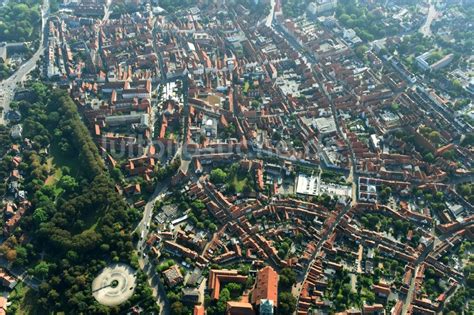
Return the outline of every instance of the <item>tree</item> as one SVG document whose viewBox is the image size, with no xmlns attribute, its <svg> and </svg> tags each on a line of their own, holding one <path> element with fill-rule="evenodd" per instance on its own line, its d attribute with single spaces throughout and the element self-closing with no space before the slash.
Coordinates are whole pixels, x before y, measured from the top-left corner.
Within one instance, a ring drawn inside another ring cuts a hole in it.
<svg viewBox="0 0 474 315">
<path fill-rule="evenodd" d="M 367 228 L 368 226 L 369 228 L 369 221 L 366 216 L 362 216 L 360 220 L 361 223 L 363 227 Z"/>
<path fill-rule="evenodd" d="M 279 281 L 281 285 L 284 289 L 290 289 L 296 282 L 296 275 L 295 271 L 289 268 L 283 268 L 280 274 L 280 281 Z"/>
<path fill-rule="evenodd" d="M 6 258 L 9 262 L 11 262 L 15 261 L 17 257 L 17 253 L 16 250 L 12 249 L 8 249 L 5 254 Z"/>
<path fill-rule="evenodd" d="M 191 203 L 191 207 L 196 210 L 202 210 L 206 208 L 205 204 L 201 201 L 200 200 L 196 200 Z"/>
<path fill-rule="evenodd" d="M 281 141 L 282 137 L 280 133 L 281 132 L 275 131 L 272 136 L 272 140 L 276 142 Z"/>
<path fill-rule="evenodd" d="M 371 214 L 367 215 L 367 217 L 369 222 L 369 226 L 373 227 L 374 228 L 379 224 L 380 220 L 378 216 L 376 215 Z"/>
<path fill-rule="evenodd" d="M 209 230 L 212 232 L 213 232 L 217 231 L 217 227 L 216 224 L 212 223 L 211 222 L 208 226 Z"/>
<path fill-rule="evenodd" d="M 458 186 L 457 189 L 460 194 L 465 197 L 471 195 L 472 189 L 470 184 L 462 184 Z"/>
<path fill-rule="evenodd" d="M 220 294 L 219 299 L 217 303 L 217 313 L 220 314 L 224 314 L 226 310 L 227 306 L 227 302 L 231 300 L 231 297 L 230 292 L 227 288 L 223 288 L 225 289 L 222 289 Z"/>
<path fill-rule="evenodd" d="M 428 137 L 429 137 L 432 142 L 436 143 L 440 143 L 441 141 L 441 137 L 439 132 L 437 131 L 433 131 L 431 132 L 430 132 Z"/>
<path fill-rule="evenodd" d="M 351 17 L 347 14 L 343 14 L 339 16 L 339 20 L 341 23 L 341 24 L 345 25 L 352 24 L 352 22 Z"/>
<path fill-rule="evenodd" d="M 171 314 L 174 315 L 181 315 L 185 314 L 184 305 L 179 301 L 175 301 L 171 306 Z"/>
<path fill-rule="evenodd" d="M 435 159 L 433 154 L 430 152 L 426 154 L 425 154 L 424 158 L 426 162 L 431 163 L 433 163 Z"/>
<path fill-rule="evenodd" d="M 455 91 L 459 93 L 463 91 L 463 87 L 461 82 L 457 79 L 455 79 L 451 81 L 452 85 L 452 86 Z"/>
<path fill-rule="evenodd" d="M 38 33 L 32 31 L 40 26 L 40 17 L 38 5 L 34 5 L 24 0 L 19 0 L 21 1 L 9 2 L 0 8 L 0 41 L 29 41 L 34 40 Z"/>
<path fill-rule="evenodd" d="M 280 247 L 278 251 L 278 255 L 281 259 L 285 259 L 290 248 L 290 244 L 286 243 L 288 242 L 283 242 Z"/>
<path fill-rule="evenodd" d="M 391 105 L 391 109 L 393 112 L 397 112 L 399 110 L 400 106 L 400 104 L 396 103 L 392 103 Z"/>
<path fill-rule="evenodd" d="M 473 145 L 474 143 L 474 133 L 472 132 L 467 134 L 461 138 L 461 145 L 464 147 L 468 147 L 466 146 Z"/>
<path fill-rule="evenodd" d="M 113 179 L 118 182 L 122 182 L 124 178 L 124 176 L 120 168 L 116 167 L 110 171 Z"/>
<path fill-rule="evenodd" d="M 374 292 L 368 291 L 366 293 L 366 298 L 365 300 L 367 304 L 373 304 L 375 301 L 375 296 Z"/>
<path fill-rule="evenodd" d="M 229 291 L 232 298 L 236 298 L 240 296 L 242 288 L 242 287 L 240 284 L 231 282 L 232 283 L 229 283 L 225 286 Z"/>
<path fill-rule="evenodd" d="M 368 50 L 369 49 L 368 46 L 364 45 L 359 45 L 361 46 L 358 46 L 355 50 L 356 55 L 360 58 L 363 58 L 365 54 Z"/>
<path fill-rule="evenodd" d="M 35 209 L 35 210 L 33 213 L 33 221 L 38 225 L 41 223 L 45 222 L 48 220 L 48 216 L 45 210 L 45 209 L 40 207 L 40 208 Z"/>
<path fill-rule="evenodd" d="M 261 103 L 259 101 L 255 100 L 254 99 L 251 103 L 251 107 L 254 109 L 258 109 L 261 105 Z"/>
<path fill-rule="evenodd" d="M 449 151 L 445 151 L 442 155 L 445 159 L 453 161 L 456 161 L 456 155 L 454 150 L 447 150 Z"/>
<path fill-rule="evenodd" d="M 242 189 L 242 193 L 245 195 L 247 195 L 251 193 L 252 192 L 252 188 L 249 184 L 245 184 L 243 188 Z"/>
<path fill-rule="evenodd" d="M 105 260 L 120 261 L 132 264 L 137 260 L 133 258 L 132 232 L 139 215 L 136 209 L 130 208 L 126 201 L 114 190 L 114 183 L 106 171 L 96 145 L 92 139 L 79 114 L 76 105 L 64 90 L 51 90 L 40 83 L 34 83 L 39 89 L 33 88 L 31 99 L 35 101 L 21 107 L 25 125 L 24 131 L 33 138 L 37 133 L 50 140 L 54 148 L 62 140 L 70 144 L 72 154 L 67 157 L 73 165 L 77 165 L 79 172 L 63 173 L 62 185 L 66 189 L 70 189 L 80 183 L 81 189 L 74 189 L 74 193 L 59 194 L 53 185 L 44 185 L 44 180 L 50 171 L 44 165 L 48 157 L 39 156 L 38 151 L 46 148 L 45 141 L 34 143 L 33 149 L 24 151 L 24 162 L 29 166 L 24 169 L 24 186 L 28 191 L 35 211 L 27 211 L 22 219 L 20 228 L 31 234 L 31 243 L 24 246 L 26 250 L 15 244 L 7 248 L 15 248 L 18 265 L 30 258 L 36 260 L 37 256 L 33 249 L 41 249 L 46 255 L 27 272 L 44 280 L 37 291 L 37 300 L 41 306 L 40 313 L 50 313 L 59 308 L 68 314 L 88 314 L 123 313 L 132 305 L 140 304 L 146 314 L 156 313 L 155 303 L 146 282 L 146 277 L 137 275 L 137 289 L 129 304 L 109 309 L 94 304 L 87 281 L 94 278 L 99 271 L 107 265 Z M 55 129 L 59 129 L 61 140 L 51 134 Z M 60 115 L 47 115 L 55 111 Z M 95 223 L 92 227 L 89 219 L 93 219 Z M 0 142 L 2 134 L 0 127 Z M 6 160 L 2 159 L 0 166 Z M 40 93 L 43 86 L 45 91 Z"/>
<path fill-rule="evenodd" d="M 28 260 L 28 253 L 26 248 L 22 246 L 17 246 L 15 249 L 16 253 L 16 257 L 15 264 L 21 266 L 23 266 L 27 264 Z"/>
<path fill-rule="evenodd" d="M 210 174 L 210 180 L 215 184 L 222 184 L 226 181 L 227 175 L 222 169 L 219 168 L 213 169 Z"/>
<path fill-rule="evenodd" d="M 278 297 L 279 301 L 278 308 L 279 314 L 293 314 L 296 309 L 296 299 L 292 294 L 291 292 L 281 292 Z"/>
<path fill-rule="evenodd" d="M 444 193 L 441 191 L 437 191 L 434 197 L 434 199 L 437 201 L 442 201 L 444 198 Z"/>
<path fill-rule="evenodd" d="M 49 265 L 47 262 L 43 261 L 40 261 L 33 269 L 33 275 L 41 279 L 48 275 L 49 271 Z"/>
<path fill-rule="evenodd" d="M 175 302 L 179 302 L 181 298 L 179 295 L 172 291 L 171 291 L 166 294 L 167 298 L 168 299 L 170 303 L 174 304 Z"/>
</svg>

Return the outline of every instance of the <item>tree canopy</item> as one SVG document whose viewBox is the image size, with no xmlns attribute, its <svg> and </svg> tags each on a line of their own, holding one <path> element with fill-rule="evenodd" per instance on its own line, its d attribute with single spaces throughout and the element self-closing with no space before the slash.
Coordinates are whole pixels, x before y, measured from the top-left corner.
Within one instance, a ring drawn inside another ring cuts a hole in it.
<svg viewBox="0 0 474 315">
<path fill-rule="evenodd" d="M 114 184 L 105 168 L 96 146 L 80 117 L 75 104 L 65 91 L 59 90 L 49 91 L 43 84 L 37 83 L 32 86 L 32 98 L 20 104 L 25 129 L 25 135 L 33 139 L 34 144 L 31 149 L 24 152 L 26 164 L 25 185 L 32 202 L 32 210 L 26 213 L 20 224 L 21 230 L 28 231 L 31 241 L 31 247 L 19 248 L 15 256 L 20 257 L 22 265 L 30 265 L 29 272 L 42 281 L 38 291 L 37 305 L 42 313 L 56 312 L 75 313 L 110 313 L 112 310 L 97 303 L 90 292 L 91 282 L 100 270 L 111 262 L 124 262 L 132 265 L 136 264 L 136 256 L 133 252 L 131 232 L 139 217 L 137 210 L 129 206 L 126 202 L 115 190 Z M 47 146 L 54 148 L 61 142 L 67 142 L 70 146 L 65 150 L 52 150 L 57 155 L 86 171 L 70 172 L 67 167 L 62 167 L 63 174 L 56 184 L 46 186 L 44 183 L 48 175 L 47 167 L 38 153 Z M 140 284 L 131 299 L 112 312 L 124 311 L 139 301 L 143 301 L 148 313 L 157 311 L 157 306 L 145 281 L 145 276 L 139 274 L 138 278 Z M 43 257 L 38 261 L 39 253 L 43 253 Z"/>
<path fill-rule="evenodd" d="M 6 4 L 0 7 L 0 42 L 5 41 L 12 41 L 16 42 L 31 41 L 35 39 L 39 39 L 40 34 L 39 27 L 41 23 L 40 9 L 39 8 L 40 1 L 34 0 L 15 0 L 6 2 Z"/>
</svg>

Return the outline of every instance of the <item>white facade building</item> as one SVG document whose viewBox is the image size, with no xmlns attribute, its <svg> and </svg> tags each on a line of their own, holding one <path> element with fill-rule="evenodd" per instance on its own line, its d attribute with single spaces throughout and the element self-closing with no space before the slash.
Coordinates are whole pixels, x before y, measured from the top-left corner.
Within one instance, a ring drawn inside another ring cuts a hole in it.
<svg viewBox="0 0 474 315">
<path fill-rule="evenodd" d="M 337 0 L 317 0 L 309 4 L 307 9 L 310 14 L 315 15 L 319 15 L 326 12 L 333 10 L 337 7 Z"/>
</svg>

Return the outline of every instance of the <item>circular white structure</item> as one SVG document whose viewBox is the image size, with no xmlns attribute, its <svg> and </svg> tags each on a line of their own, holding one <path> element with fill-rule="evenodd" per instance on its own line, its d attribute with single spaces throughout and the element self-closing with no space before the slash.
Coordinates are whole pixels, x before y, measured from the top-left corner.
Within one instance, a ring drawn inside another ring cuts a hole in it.
<svg viewBox="0 0 474 315">
<path fill-rule="evenodd" d="M 100 304 L 108 306 L 116 306 L 126 301 L 133 295 L 136 283 L 135 271 L 130 266 L 123 264 L 115 264 L 104 268 L 92 282 L 92 293 L 94 297 Z"/>
</svg>

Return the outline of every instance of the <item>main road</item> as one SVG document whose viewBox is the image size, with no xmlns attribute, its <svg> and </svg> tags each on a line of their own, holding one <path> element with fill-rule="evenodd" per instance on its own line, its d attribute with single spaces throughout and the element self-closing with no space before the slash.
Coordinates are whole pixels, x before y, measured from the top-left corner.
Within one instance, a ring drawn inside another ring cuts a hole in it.
<svg viewBox="0 0 474 315">
<path fill-rule="evenodd" d="M 5 124 L 6 122 L 4 116 L 9 110 L 10 103 L 14 96 L 14 92 L 18 84 L 22 82 L 31 71 L 36 67 L 37 63 L 40 59 L 44 52 L 47 42 L 45 38 L 46 23 L 48 19 L 49 15 L 49 0 L 44 0 L 41 11 L 42 22 L 41 20 L 40 42 L 39 47 L 32 57 L 26 62 L 21 65 L 9 78 L 5 80 L 0 83 L 0 105 L 3 109 L 3 113 L 0 117 L 0 124 Z"/>
<path fill-rule="evenodd" d="M 166 298 L 166 293 L 159 279 L 159 275 L 157 275 L 153 264 L 148 259 L 146 247 L 146 242 L 150 229 L 151 222 L 153 215 L 153 211 L 155 203 L 163 199 L 168 191 L 169 180 L 157 184 L 154 193 L 145 206 L 142 219 L 138 225 L 135 231 L 139 236 L 139 239 L 137 245 L 137 250 L 139 257 L 139 264 L 142 269 L 147 275 L 154 294 L 157 299 L 157 303 L 160 307 L 161 314 L 169 314 L 169 304 Z"/>
<path fill-rule="evenodd" d="M 321 91 L 325 94 L 329 101 L 331 109 L 336 125 L 337 132 L 340 138 L 344 140 L 349 149 L 350 153 L 349 157 L 351 162 L 350 172 L 348 180 L 352 181 L 353 190 L 352 193 L 352 200 L 338 213 L 337 213 L 334 221 L 321 236 L 321 238 L 317 244 L 315 251 L 312 254 L 310 261 L 304 271 L 303 281 L 301 283 L 303 286 L 310 272 L 311 267 L 315 262 L 325 242 L 337 227 L 345 215 L 357 204 L 358 184 L 357 166 L 356 162 L 357 162 L 351 143 L 343 132 L 338 119 L 337 110 L 331 96 L 325 88 L 321 87 Z M 275 31 L 280 32 L 287 41 L 293 48 L 293 49 L 301 54 L 314 64 L 317 62 L 316 58 L 302 47 L 301 45 L 284 31 L 279 23 L 275 23 Z M 302 286 L 296 289 L 298 295 L 297 304 L 298 306 Z"/>
<path fill-rule="evenodd" d="M 271 0 L 270 3 L 271 8 L 269 13 L 266 19 L 265 23 L 267 27 L 272 27 L 274 18 L 276 2 L 276 0 Z"/>
<path fill-rule="evenodd" d="M 435 5 L 433 0 L 429 0 L 429 6 L 427 15 L 425 23 L 421 26 L 419 30 L 423 35 L 428 37 L 432 36 L 431 25 L 432 21 L 436 18 L 438 12 L 436 10 Z"/>
</svg>

